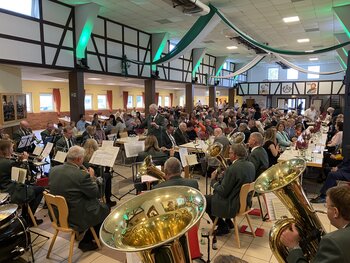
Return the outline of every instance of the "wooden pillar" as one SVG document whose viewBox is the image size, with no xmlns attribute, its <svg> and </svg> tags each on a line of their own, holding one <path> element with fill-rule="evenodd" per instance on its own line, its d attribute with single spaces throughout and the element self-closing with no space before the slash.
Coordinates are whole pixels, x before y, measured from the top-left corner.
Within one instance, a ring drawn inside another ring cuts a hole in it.
<svg viewBox="0 0 350 263">
<path fill-rule="evenodd" d="M 230 88 L 228 92 L 228 106 L 230 107 L 234 107 L 235 101 L 235 88 Z"/>
<path fill-rule="evenodd" d="M 70 72 L 69 73 L 69 85 L 70 107 L 70 116 L 72 121 L 76 121 L 76 123 L 79 119 L 80 114 L 85 114 L 85 100 L 84 79 L 84 72 L 80 70 L 75 70 Z"/>
<path fill-rule="evenodd" d="M 345 134 L 350 134 L 350 56 L 350 51 L 348 51 L 348 57 L 346 74 L 345 79 L 345 89 L 344 102 L 345 100 L 344 107 L 344 119 L 343 136 L 342 143 L 343 151 L 343 155 L 346 159 L 350 157 L 350 136 L 345 136 Z M 345 120 L 349 120 L 346 123 Z"/>
<path fill-rule="evenodd" d="M 214 108 L 216 104 L 216 86 L 209 86 L 209 107 Z"/>
<path fill-rule="evenodd" d="M 186 87 L 186 112 L 188 113 L 192 112 L 192 111 L 194 107 L 194 85 L 191 83 L 187 83 L 185 87 Z"/>
<path fill-rule="evenodd" d="M 155 79 L 146 79 L 144 83 L 145 97 L 145 113 L 148 114 L 149 112 L 149 106 L 154 103 L 155 103 Z"/>
</svg>

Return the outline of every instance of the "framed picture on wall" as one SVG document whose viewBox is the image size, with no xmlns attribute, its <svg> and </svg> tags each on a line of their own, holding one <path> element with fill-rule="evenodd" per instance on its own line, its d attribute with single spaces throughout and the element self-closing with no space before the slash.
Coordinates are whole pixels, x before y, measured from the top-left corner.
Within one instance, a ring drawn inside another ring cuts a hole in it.
<svg viewBox="0 0 350 263">
<path fill-rule="evenodd" d="M 4 94 L 1 96 L 2 100 L 2 118 L 4 123 L 7 122 L 13 121 L 16 119 L 15 112 L 15 95 L 8 95 Z"/>
<path fill-rule="evenodd" d="M 26 95 L 24 94 L 20 95 L 16 95 L 16 118 L 17 120 L 21 120 L 27 118 L 26 98 Z"/>
</svg>

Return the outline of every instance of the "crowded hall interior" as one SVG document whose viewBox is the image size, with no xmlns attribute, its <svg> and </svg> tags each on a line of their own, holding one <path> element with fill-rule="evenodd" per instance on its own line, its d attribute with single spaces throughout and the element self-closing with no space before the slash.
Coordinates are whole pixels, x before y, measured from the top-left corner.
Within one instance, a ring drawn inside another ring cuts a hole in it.
<svg viewBox="0 0 350 263">
<path fill-rule="evenodd" d="M 0 204 L 0 262 L 163 263 L 283 263 L 350 263 L 350 135 L 350 63 L 348 57 L 350 46 L 350 2 L 345 0 L 78 0 L 2 0 L 0 4 Z"/>
</svg>

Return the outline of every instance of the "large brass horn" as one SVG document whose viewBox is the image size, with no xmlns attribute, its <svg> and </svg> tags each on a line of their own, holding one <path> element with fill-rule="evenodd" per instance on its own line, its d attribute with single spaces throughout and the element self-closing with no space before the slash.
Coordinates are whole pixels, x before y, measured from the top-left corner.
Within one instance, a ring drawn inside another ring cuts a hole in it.
<svg viewBox="0 0 350 263">
<path fill-rule="evenodd" d="M 225 159 L 222 155 L 223 149 L 224 148 L 222 144 L 218 142 L 214 142 L 216 143 L 211 144 L 206 151 L 206 152 L 210 157 L 215 158 L 218 160 L 225 170 L 226 168 L 227 170 L 228 165 L 226 160 Z"/>
<path fill-rule="evenodd" d="M 188 252 L 187 241 L 185 235 L 189 230 L 193 226 L 199 221 L 205 211 L 206 205 L 206 200 L 202 193 L 193 188 L 185 186 L 171 186 L 152 190 L 137 196 L 119 206 L 109 214 L 109 215 L 104 221 L 100 230 L 100 238 L 105 245 L 115 250 L 132 253 L 138 252 L 142 261 L 149 263 L 189 263 L 191 259 Z"/>
<path fill-rule="evenodd" d="M 144 160 L 139 169 L 139 173 L 138 176 L 146 175 L 150 175 L 155 177 L 161 182 L 165 181 L 165 176 L 164 172 L 163 172 L 155 166 L 152 160 L 152 156 L 150 155 L 148 155 Z"/>
<path fill-rule="evenodd" d="M 236 133 L 232 133 L 227 136 L 228 139 L 231 144 L 231 145 L 236 144 L 244 144 L 245 138 L 245 134 L 242 132 L 234 132 Z"/>
<path fill-rule="evenodd" d="M 274 255 L 279 262 L 285 262 L 288 255 L 288 250 L 280 241 L 280 236 L 285 229 L 290 228 L 292 223 L 295 223 L 301 238 L 300 245 L 303 252 L 310 261 L 315 255 L 319 245 L 320 237 L 326 233 L 315 211 L 306 197 L 300 182 L 300 176 L 306 167 L 306 162 L 302 159 L 292 159 L 277 164 L 268 169 L 259 176 L 255 183 L 255 191 L 259 193 L 264 193 L 273 192 L 281 201 L 289 211 L 294 218 L 286 218 L 278 220 L 271 229 L 269 239 L 271 249 Z"/>
</svg>

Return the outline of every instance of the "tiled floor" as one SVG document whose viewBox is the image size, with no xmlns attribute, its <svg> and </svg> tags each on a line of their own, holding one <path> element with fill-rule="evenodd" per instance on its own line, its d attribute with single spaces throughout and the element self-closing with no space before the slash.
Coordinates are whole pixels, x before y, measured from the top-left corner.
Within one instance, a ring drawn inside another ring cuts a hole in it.
<svg viewBox="0 0 350 263">
<path fill-rule="evenodd" d="M 264 229 L 264 236 L 254 238 L 248 234 L 239 234 L 241 242 L 241 248 L 239 249 L 234 239 L 233 231 L 229 234 L 218 238 L 218 250 L 211 250 L 210 255 L 212 262 L 219 255 L 231 255 L 249 262 L 256 263 L 277 262 L 272 253 L 269 247 L 268 234 L 273 222 L 263 222 L 260 217 L 254 216 L 250 216 L 253 226 Z M 40 237 L 34 242 L 34 248 L 35 262 L 39 263 L 44 262 L 67 262 L 69 250 L 69 237 L 64 234 L 60 234 L 55 243 L 50 259 L 46 259 L 47 251 L 50 241 Z M 126 262 L 126 257 L 124 253 L 118 252 L 103 246 L 101 251 L 83 253 L 77 247 L 78 243 L 75 242 L 73 262 L 100 263 Z M 131 169 L 127 167 L 122 167 L 118 166 L 118 172 L 129 178 L 127 181 L 118 176 L 113 178 L 113 193 L 119 196 L 132 188 L 131 181 Z M 37 212 L 37 217 L 44 219 L 44 223 L 37 228 L 32 228 L 32 230 L 51 237 L 53 232 L 49 219 L 47 215 L 47 210 L 43 209 Z M 319 214 L 321 221 L 324 225 L 326 231 L 332 231 L 335 229 L 330 224 L 325 214 Z M 210 230 L 211 225 L 206 221 L 210 218 L 206 215 L 201 220 L 200 229 Z M 204 260 L 207 260 L 207 243 L 200 245 Z M 204 177 L 200 176 L 199 183 L 202 193 L 205 193 L 205 182 Z M 133 197 L 133 195 L 126 195 L 119 203 L 124 202 Z M 325 210 L 324 206 L 321 204 L 315 206 L 315 209 Z M 239 222 L 240 226 L 248 223 L 240 217 Z M 26 260 L 30 260 L 30 254 L 26 253 L 22 258 Z M 258 207 L 256 200 L 254 200 L 254 207 Z M 319 185 L 313 186 L 319 189 Z"/>
</svg>

